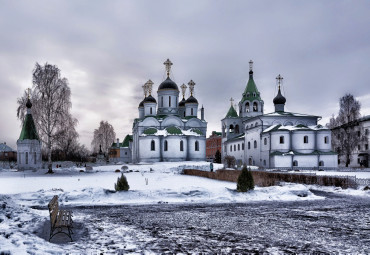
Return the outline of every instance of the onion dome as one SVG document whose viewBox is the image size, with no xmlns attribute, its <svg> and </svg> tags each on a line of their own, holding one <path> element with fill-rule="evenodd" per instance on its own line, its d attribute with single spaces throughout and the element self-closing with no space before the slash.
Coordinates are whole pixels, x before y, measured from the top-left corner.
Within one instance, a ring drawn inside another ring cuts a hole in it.
<svg viewBox="0 0 370 255">
<path fill-rule="evenodd" d="M 160 84 L 158 88 L 158 90 L 166 90 L 168 89 L 173 90 L 177 90 L 177 91 L 179 90 L 177 84 L 170 79 L 168 76 L 167 79 Z"/>
<path fill-rule="evenodd" d="M 139 108 L 144 107 L 144 100 L 147 98 L 145 98 L 140 102 L 139 107 Z"/>
<path fill-rule="evenodd" d="M 273 99 L 273 103 L 276 104 L 284 104 L 286 103 L 286 99 L 281 93 L 280 86 L 278 92 L 278 93 L 276 97 Z"/>
<path fill-rule="evenodd" d="M 28 99 L 26 103 L 26 107 L 28 108 L 31 108 L 32 106 L 32 104 L 29 98 Z"/>
<path fill-rule="evenodd" d="M 180 107 L 184 107 L 185 105 L 186 100 L 183 98 L 179 103 L 178 107 L 179 106 Z"/>
<path fill-rule="evenodd" d="M 189 103 L 193 103 L 198 104 L 198 102 L 196 98 L 192 96 L 190 96 L 185 102 L 185 104 Z"/>
<path fill-rule="evenodd" d="M 143 104 L 146 103 L 157 103 L 155 98 L 150 95 L 143 100 Z"/>
</svg>

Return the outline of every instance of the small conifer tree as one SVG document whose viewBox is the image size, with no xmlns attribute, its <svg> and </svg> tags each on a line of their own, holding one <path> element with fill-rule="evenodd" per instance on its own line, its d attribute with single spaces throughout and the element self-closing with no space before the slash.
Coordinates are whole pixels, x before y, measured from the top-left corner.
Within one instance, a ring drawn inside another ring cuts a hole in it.
<svg viewBox="0 0 370 255">
<path fill-rule="evenodd" d="M 214 162 L 217 163 L 221 163 L 221 153 L 218 149 L 215 154 L 215 158 Z"/>
<path fill-rule="evenodd" d="M 241 173 L 240 174 L 237 181 L 237 191 L 242 192 L 246 192 L 254 189 L 254 182 L 253 177 L 251 172 L 248 168 L 244 166 Z"/>
<path fill-rule="evenodd" d="M 128 191 L 129 189 L 130 188 L 126 178 L 124 174 L 122 173 L 121 177 L 118 177 L 117 182 L 115 185 L 115 190 L 118 191 Z"/>
</svg>

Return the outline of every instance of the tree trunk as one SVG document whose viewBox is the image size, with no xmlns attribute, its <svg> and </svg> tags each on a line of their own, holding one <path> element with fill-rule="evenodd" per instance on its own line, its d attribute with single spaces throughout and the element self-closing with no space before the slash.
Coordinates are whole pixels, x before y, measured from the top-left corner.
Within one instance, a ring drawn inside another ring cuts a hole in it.
<svg viewBox="0 0 370 255">
<path fill-rule="evenodd" d="M 48 146 L 47 144 L 48 152 L 48 172 L 46 172 L 50 174 L 54 173 L 52 169 L 51 151 L 51 138 L 52 137 L 48 136 Z"/>
<path fill-rule="evenodd" d="M 348 167 L 350 162 L 350 156 L 348 153 L 346 156 L 346 167 Z"/>
</svg>

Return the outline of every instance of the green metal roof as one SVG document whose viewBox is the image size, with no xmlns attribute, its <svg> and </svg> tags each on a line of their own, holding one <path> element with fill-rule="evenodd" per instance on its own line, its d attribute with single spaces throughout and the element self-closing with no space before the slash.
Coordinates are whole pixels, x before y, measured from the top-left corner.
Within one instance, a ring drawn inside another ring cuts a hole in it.
<svg viewBox="0 0 370 255">
<path fill-rule="evenodd" d="M 337 153 L 332 151 L 326 152 L 318 151 L 316 150 L 310 153 L 303 153 L 295 151 L 283 152 L 278 151 L 274 151 L 270 153 L 270 156 L 283 155 L 289 156 L 290 155 L 298 155 L 302 156 L 309 155 L 337 155 Z"/>
<path fill-rule="evenodd" d="M 200 130 L 196 128 L 192 128 L 191 131 L 196 133 L 200 135 L 203 135 L 203 132 Z"/>
<path fill-rule="evenodd" d="M 39 138 L 33 118 L 31 114 L 27 114 L 25 118 L 19 140 L 24 140 L 28 139 L 33 140 L 39 140 Z"/>
<path fill-rule="evenodd" d="M 173 126 L 169 126 L 171 127 L 167 127 L 166 129 L 169 134 L 174 135 L 181 135 L 182 133 L 181 129 L 178 129 L 180 128 Z"/>
<path fill-rule="evenodd" d="M 146 135 L 152 135 L 156 133 L 157 133 L 158 130 L 155 128 L 148 128 L 142 132 Z"/>
<path fill-rule="evenodd" d="M 122 144 L 122 147 L 129 147 L 129 143 L 133 141 L 133 136 L 131 135 L 126 135 L 126 136 Z"/>
<path fill-rule="evenodd" d="M 238 118 L 238 115 L 233 106 L 230 106 L 230 110 L 229 108 L 227 115 L 226 114 L 225 118 L 230 118 L 230 117 L 234 118 Z"/>
<path fill-rule="evenodd" d="M 253 76 L 253 72 L 250 72 L 249 75 L 249 79 L 246 87 L 243 94 L 243 98 L 242 98 L 241 102 L 243 102 L 246 100 L 252 101 L 255 100 L 261 100 L 260 94 L 254 81 Z"/>
</svg>

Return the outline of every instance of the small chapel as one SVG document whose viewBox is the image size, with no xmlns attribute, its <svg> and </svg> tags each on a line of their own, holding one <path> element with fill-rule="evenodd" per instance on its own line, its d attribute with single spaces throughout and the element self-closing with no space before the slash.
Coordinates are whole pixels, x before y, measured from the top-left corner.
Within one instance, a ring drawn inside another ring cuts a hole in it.
<svg viewBox="0 0 370 255">
<path fill-rule="evenodd" d="M 275 111 L 271 113 L 264 113 L 264 102 L 254 80 L 253 62 L 249 61 L 249 79 L 237 107 L 234 106 L 232 98 L 231 105 L 225 117 L 221 120 L 222 134 L 222 156 L 233 156 L 239 163 L 267 168 L 337 168 L 338 157 L 337 153 L 333 152 L 331 146 L 331 130 L 319 124 L 320 116 L 289 112 L 285 110 L 285 106 L 287 99 L 282 94 L 281 89 L 283 78 L 280 74 L 276 79 L 277 83 L 277 94 L 273 101 Z"/>
<path fill-rule="evenodd" d="M 150 79 L 142 86 L 144 94 L 144 99 L 138 104 L 138 117 L 134 120 L 132 132 L 121 151 L 122 155 L 114 160 L 119 160 L 136 163 L 141 162 L 184 161 L 204 161 L 206 158 L 206 141 L 207 123 L 204 118 L 204 108 L 201 106 L 199 118 L 199 103 L 195 96 L 195 87 L 196 83 L 191 79 L 187 84 L 180 85 L 181 93 L 181 97 L 179 87 L 171 78 L 171 68 L 173 64 L 168 58 L 164 63 L 166 79 L 159 84 L 157 91 L 157 98 L 153 96 L 153 83 Z M 112 148 L 122 145 L 117 140 L 117 144 L 113 143 Z M 129 161 L 126 156 L 131 156 Z"/>
<path fill-rule="evenodd" d="M 17 160 L 18 170 L 36 170 L 42 168 L 41 142 L 32 116 L 32 105 L 29 96 L 26 103 L 27 112 L 23 124 L 20 136 L 17 142 Z"/>
</svg>

